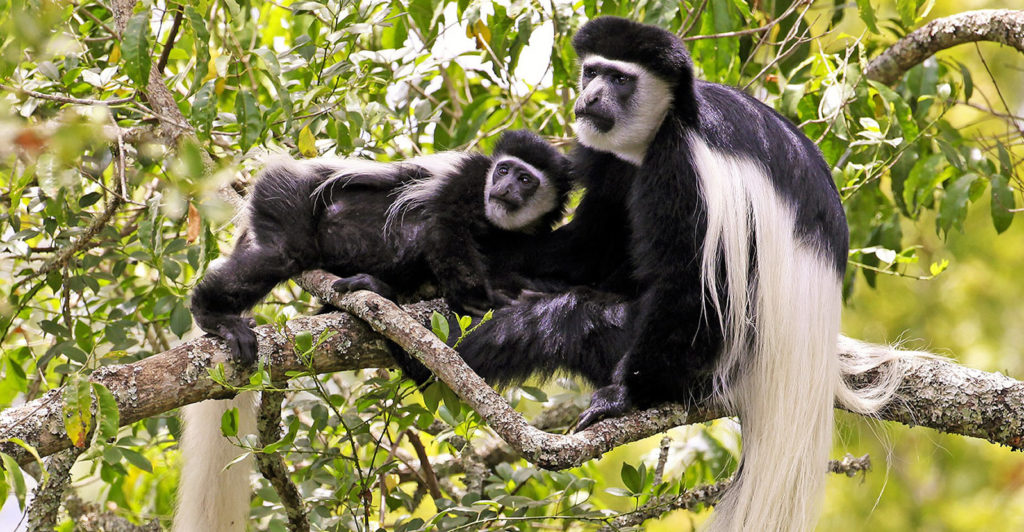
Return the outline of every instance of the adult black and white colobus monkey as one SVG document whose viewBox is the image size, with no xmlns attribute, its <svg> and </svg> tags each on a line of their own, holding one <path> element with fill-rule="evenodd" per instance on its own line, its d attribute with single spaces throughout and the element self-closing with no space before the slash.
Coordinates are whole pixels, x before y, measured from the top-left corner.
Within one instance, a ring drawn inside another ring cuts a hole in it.
<svg viewBox="0 0 1024 532">
<path fill-rule="evenodd" d="M 620 295 L 605 303 L 577 291 L 525 301 L 506 308 L 468 337 L 459 350 L 467 360 L 493 359 L 492 364 L 539 359 L 546 354 L 567 361 L 601 387 L 580 419 L 581 428 L 629 409 L 672 400 L 686 404 L 711 399 L 724 403 L 741 417 L 743 449 L 739 478 L 717 507 L 713 530 L 805 531 L 813 526 L 822 495 L 833 424 L 834 401 L 858 412 L 873 413 L 890 399 L 901 377 L 895 369 L 885 370 L 872 388 L 852 390 L 842 376 L 862 372 L 902 355 L 894 349 L 845 341 L 863 356 L 856 363 L 837 356 L 842 281 L 847 257 L 848 229 L 831 173 L 816 146 L 790 122 L 740 90 L 694 79 L 690 57 L 680 39 L 665 30 L 610 16 L 585 23 L 572 40 L 580 61 L 580 85 L 575 107 L 580 148 L 575 155 L 576 170 L 591 184 L 573 223 L 583 227 L 603 225 L 599 215 L 586 208 L 587 204 L 616 204 L 617 181 L 629 180 L 624 202 L 629 224 L 627 240 L 632 283 L 611 285 Z M 595 366 L 610 358 L 603 350 L 591 362 L 575 351 L 596 333 L 617 339 L 625 352 L 612 371 Z M 632 166 L 631 173 L 588 162 L 612 156 Z M 569 249 L 585 249 L 588 242 L 578 242 Z M 543 323 L 536 331 L 522 328 Z"/>
<path fill-rule="evenodd" d="M 256 304 L 277 284 L 307 269 L 322 268 L 343 277 L 335 289 L 370 289 L 387 293 L 415 290 L 422 282 L 436 281 L 454 308 L 488 307 L 501 297 L 501 292 L 537 287 L 518 273 L 526 268 L 531 241 L 544 235 L 561 216 L 571 183 L 569 162 L 562 153 L 535 134 L 525 131 L 503 133 L 490 157 L 477 153 L 447 152 L 395 163 L 337 159 L 290 160 L 277 158 L 266 167 L 253 188 L 240 224 L 242 231 L 230 256 L 209 271 L 193 292 L 192 311 L 201 329 L 224 338 L 240 362 L 251 363 L 257 353 L 255 337 L 241 313 Z M 228 408 L 239 408 L 240 434 L 254 431 L 254 394 L 245 393 L 230 401 L 204 401 L 182 409 L 184 431 L 180 447 L 184 460 L 179 487 L 174 529 L 179 532 L 244 530 L 249 507 L 248 466 L 239 463 L 224 471 L 240 451 L 220 434 L 220 418 Z M 405 374 L 422 383 L 430 374 L 426 368 L 397 348 L 394 353 Z"/>
</svg>

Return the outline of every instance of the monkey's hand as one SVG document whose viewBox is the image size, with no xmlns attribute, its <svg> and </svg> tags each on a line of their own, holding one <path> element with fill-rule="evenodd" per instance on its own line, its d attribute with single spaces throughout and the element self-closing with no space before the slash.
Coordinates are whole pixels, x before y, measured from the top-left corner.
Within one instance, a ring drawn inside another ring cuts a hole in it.
<svg viewBox="0 0 1024 532">
<path fill-rule="evenodd" d="M 600 388 L 592 394 L 590 406 L 580 415 L 574 432 L 581 431 L 603 419 L 622 415 L 632 408 L 632 404 L 625 386 L 620 384 L 612 384 Z"/>
<path fill-rule="evenodd" d="M 257 340 L 252 328 L 256 326 L 255 320 L 250 317 L 244 317 L 236 314 L 212 313 L 193 307 L 193 318 L 198 326 L 208 334 L 219 337 L 226 342 L 233 359 L 237 362 L 244 365 L 250 365 L 255 362 L 257 355 Z"/>
</svg>

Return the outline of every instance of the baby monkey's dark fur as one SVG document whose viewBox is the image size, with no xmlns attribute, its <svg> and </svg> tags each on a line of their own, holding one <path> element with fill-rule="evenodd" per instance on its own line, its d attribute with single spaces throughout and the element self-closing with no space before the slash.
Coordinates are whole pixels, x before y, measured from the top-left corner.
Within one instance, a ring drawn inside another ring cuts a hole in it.
<svg viewBox="0 0 1024 532">
<path fill-rule="evenodd" d="M 523 130 L 503 134 L 490 157 L 477 153 L 443 153 L 405 162 L 371 164 L 340 159 L 278 160 L 268 165 L 254 185 L 246 209 L 243 228 L 232 254 L 209 270 L 192 294 L 191 306 L 194 319 L 203 330 L 225 339 L 239 362 L 253 363 L 258 345 L 249 320 L 241 316 L 281 282 L 307 270 L 322 269 L 344 278 L 334 286 L 342 290 L 371 289 L 388 297 L 413 291 L 425 282 L 436 281 L 452 308 L 462 312 L 477 312 L 503 302 L 523 288 L 534 288 L 516 273 L 525 267 L 530 241 L 549 229 L 561 217 L 571 183 L 568 158 L 535 134 Z"/>
</svg>

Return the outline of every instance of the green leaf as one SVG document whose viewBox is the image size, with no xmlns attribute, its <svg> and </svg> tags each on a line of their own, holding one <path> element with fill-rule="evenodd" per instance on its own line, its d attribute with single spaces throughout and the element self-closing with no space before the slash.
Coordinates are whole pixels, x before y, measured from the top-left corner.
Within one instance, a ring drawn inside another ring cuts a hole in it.
<svg viewBox="0 0 1024 532">
<path fill-rule="evenodd" d="M 462 410 L 462 403 L 458 396 L 450 387 L 443 383 L 443 385 L 440 389 L 443 402 L 448 411 L 452 413 L 452 415 L 457 416 Z"/>
<path fill-rule="evenodd" d="M 295 346 L 299 353 L 307 353 L 313 348 L 313 341 L 311 332 L 307 331 L 301 331 L 296 333 L 294 339 Z"/>
<path fill-rule="evenodd" d="M 215 80 L 211 80 L 202 86 L 196 94 L 192 107 L 192 122 L 200 133 L 203 138 L 209 138 L 213 121 L 216 116 L 217 108 L 217 96 L 215 90 Z"/>
<path fill-rule="evenodd" d="M 0 500 L 6 501 L 10 491 L 10 486 L 7 481 L 6 476 L 6 470 L 0 467 Z"/>
<path fill-rule="evenodd" d="M 76 320 L 74 328 L 74 335 L 76 343 L 84 352 L 91 352 L 94 346 L 93 332 L 87 323 L 83 320 Z"/>
<path fill-rule="evenodd" d="M 633 493 L 625 489 L 616 487 L 609 487 L 604 490 L 605 492 L 616 496 L 623 497 L 633 497 Z"/>
<path fill-rule="evenodd" d="M 957 62 L 963 79 L 963 96 L 965 101 L 969 101 L 973 93 L 973 80 L 969 69 L 962 63 Z"/>
<path fill-rule="evenodd" d="M 462 333 L 463 334 L 467 333 L 466 332 L 472 324 L 472 317 L 468 315 L 462 316 L 456 314 L 456 319 Z"/>
<path fill-rule="evenodd" d="M 145 87 L 148 82 L 151 65 L 151 48 L 149 40 L 149 11 L 145 10 L 132 16 L 127 23 L 121 42 L 121 50 L 124 60 L 124 72 L 138 87 Z"/>
<path fill-rule="evenodd" d="M 226 377 L 224 368 L 223 363 L 219 363 L 214 367 L 207 369 L 209 375 L 214 382 L 223 386 L 226 385 Z"/>
<path fill-rule="evenodd" d="M 973 173 L 969 173 L 958 178 L 950 185 L 945 188 L 945 192 L 936 221 L 937 232 L 948 236 L 950 229 L 954 227 L 963 232 L 963 222 L 966 216 L 970 187 L 979 176 Z"/>
<path fill-rule="evenodd" d="M 546 402 L 548 398 L 545 392 L 539 388 L 530 386 L 521 386 L 520 388 L 523 394 L 527 396 L 533 400 L 539 402 Z"/>
<path fill-rule="evenodd" d="M 413 0 L 408 4 L 407 11 L 411 19 L 422 33 L 429 39 L 436 33 L 438 28 L 433 23 L 436 16 L 435 12 L 439 14 L 441 9 L 445 6 L 443 2 L 435 2 L 432 0 Z"/>
<path fill-rule="evenodd" d="M 65 429 L 70 440 L 77 447 L 82 448 L 86 447 L 86 438 L 91 427 L 92 417 L 91 409 L 92 405 L 92 397 L 89 382 L 76 373 L 70 375 L 63 392 L 63 416 Z"/>
<path fill-rule="evenodd" d="M 903 185 L 902 195 L 904 202 L 910 212 L 916 214 L 917 208 L 927 194 L 931 192 L 941 181 L 936 182 L 937 177 L 942 175 L 942 168 L 947 162 L 943 154 L 932 154 L 932 155 L 915 163 Z"/>
<path fill-rule="evenodd" d="M 240 132 L 240 146 L 243 151 L 248 150 L 251 146 L 257 142 L 262 131 L 262 126 L 261 117 L 255 97 L 248 91 L 240 90 L 236 96 L 235 101 L 235 113 Z"/>
<path fill-rule="evenodd" d="M 1015 199 L 1012 188 L 1009 185 L 1007 178 L 1002 175 L 993 175 L 989 178 L 991 189 L 991 214 L 994 226 L 998 234 L 1007 230 L 1013 221 L 1015 203 Z"/>
<path fill-rule="evenodd" d="M 856 0 L 860 17 L 864 22 L 869 30 L 873 33 L 878 34 L 879 32 L 877 25 L 876 16 L 873 8 L 871 5 L 870 0 Z"/>
<path fill-rule="evenodd" d="M 630 464 L 623 462 L 620 473 L 620 476 L 626 488 L 633 494 L 641 492 L 643 486 L 642 485 L 640 474 L 638 470 Z"/>
<path fill-rule="evenodd" d="M 897 8 L 902 24 L 906 27 L 911 27 L 915 21 L 917 8 L 917 0 L 897 0 Z"/>
<path fill-rule="evenodd" d="M 24 509 L 25 502 L 25 498 L 27 494 L 27 489 L 23 473 L 17 462 L 12 456 L 0 452 L 0 460 L 6 473 L 10 478 L 4 481 L 6 485 L 13 485 L 19 504 L 20 508 Z"/>
<path fill-rule="evenodd" d="M 171 313 L 170 318 L 170 327 L 172 332 L 180 338 L 181 338 L 191 329 L 192 323 L 191 313 L 182 301 L 178 301 Z"/>
<path fill-rule="evenodd" d="M 232 408 L 224 412 L 221 419 L 221 431 L 224 436 L 233 437 L 238 434 L 239 422 L 238 408 Z"/>
<path fill-rule="evenodd" d="M 433 333 L 437 336 L 444 342 L 448 341 L 450 330 L 447 318 L 435 310 L 431 316 L 431 325 Z"/>
<path fill-rule="evenodd" d="M 194 7 L 190 6 L 185 6 L 185 12 L 193 29 L 196 58 L 196 63 L 190 93 L 195 92 L 203 83 L 208 72 L 209 64 L 211 57 L 209 49 L 210 34 L 207 28 L 205 18 L 196 11 Z"/>
<path fill-rule="evenodd" d="M 436 380 L 429 385 L 422 391 L 422 395 L 425 407 L 431 412 L 436 412 L 441 399 L 441 390 L 445 385 L 441 382 Z"/>
<path fill-rule="evenodd" d="M 97 411 L 97 428 L 94 438 L 98 441 L 107 441 L 116 437 L 119 429 L 119 411 L 117 401 L 109 390 L 103 385 L 99 383 L 91 382 L 92 390 L 95 395 L 98 408 Z"/>
<path fill-rule="evenodd" d="M 136 467 L 147 472 L 152 473 L 152 466 L 147 458 L 135 450 L 124 447 L 118 447 L 124 459 Z"/>
<path fill-rule="evenodd" d="M 1010 154 L 1002 143 L 998 141 L 997 145 L 998 149 L 998 154 L 1000 165 L 1000 174 L 1010 179 L 1014 174 L 1014 167 L 1011 160 Z"/>
<path fill-rule="evenodd" d="M 748 5 L 748 2 L 744 0 L 732 0 L 733 5 L 740 13 L 743 17 L 749 21 L 752 17 L 752 14 Z"/>
</svg>

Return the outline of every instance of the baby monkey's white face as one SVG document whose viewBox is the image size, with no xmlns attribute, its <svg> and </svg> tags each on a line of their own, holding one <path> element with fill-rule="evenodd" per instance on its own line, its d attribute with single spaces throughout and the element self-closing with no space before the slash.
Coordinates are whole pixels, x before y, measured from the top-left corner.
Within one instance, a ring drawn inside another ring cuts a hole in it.
<svg viewBox="0 0 1024 532">
<path fill-rule="evenodd" d="M 542 171 L 520 159 L 509 155 L 505 155 L 497 158 L 491 168 L 485 187 L 484 195 L 486 216 L 491 223 L 503 229 L 516 231 L 531 230 L 547 214 L 558 207 L 558 195 L 555 187 Z"/>
<path fill-rule="evenodd" d="M 658 130 L 672 102 L 672 89 L 671 85 L 637 64 L 591 55 L 582 60 L 579 85 L 579 93 L 574 108 L 577 120 L 575 129 L 581 143 L 593 149 L 613 153 L 623 159 L 637 165 L 642 164 L 647 148 Z"/>
</svg>

